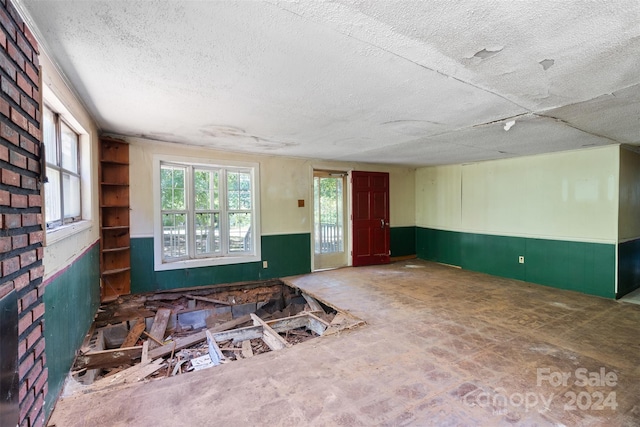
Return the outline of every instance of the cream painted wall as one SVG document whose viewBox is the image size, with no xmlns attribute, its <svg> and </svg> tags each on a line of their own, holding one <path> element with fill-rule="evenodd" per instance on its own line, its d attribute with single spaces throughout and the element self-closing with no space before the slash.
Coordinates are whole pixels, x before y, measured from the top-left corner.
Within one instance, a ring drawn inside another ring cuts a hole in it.
<svg viewBox="0 0 640 427">
<path fill-rule="evenodd" d="M 66 237 L 53 242 L 51 238 L 47 239 L 43 263 L 45 268 L 45 280 L 69 265 L 87 249 L 99 240 L 98 178 L 98 148 L 99 138 L 98 130 L 92 118 L 64 81 L 46 54 L 41 49 L 39 59 L 42 69 L 42 76 L 43 92 L 45 86 L 73 116 L 78 123 L 88 134 L 84 136 L 86 143 L 81 148 L 89 150 L 88 161 L 80 166 L 89 171 L 90 179 L 83 183 L 83 209 L 90 209 L 83 212 L 83 216 L 90 218 L 88 222 L 78 227 L 79 231 L 71 233 Z"/>
<path fill-rule="evenodd" d="M 419 226 L 466 232 L 580 241 L 616 243 L 618 235 L 618 170 L 619 146 L 608 146 L 598 148 L 452 166 L 419 169 L 416 173 L 416 194 L 417 212 L 416 221 Z"/>
<path fill-rule="evenodd" d="M 619 206 L 619 239 L 622 242 L 640 237 L 640 154 L 622 146 L 620 153 L 620 190 L 619 195 L 620 199 Z"/>
<path fill-rule="evenodd" d="M 262 156 L 218 151 L 206 148 L 189 146 L 132 138 L 125 138 L 130 144 L 131 237 L 153 237 L 153 195 L 151 191 L 152 185 L 152 163 L 154 155 L 159 154 L 214 158 L 231 161 L 259 162 L 260 166 L 261 196 L 261 231 L 263 235 L 310 233 L 313 227 L 311 210 L 312 168 L 334 170 L 364 170 L 390 172 L 390 204 L 391 226 L 415 226 L 415 213 L 414 194 L 415 178 L 414 169 L 379 165 L 319 161 L 271 156 Z M 299 199 L 305 200 L 305 207 L 299 209 L 298 204 Z"/>
</svg>

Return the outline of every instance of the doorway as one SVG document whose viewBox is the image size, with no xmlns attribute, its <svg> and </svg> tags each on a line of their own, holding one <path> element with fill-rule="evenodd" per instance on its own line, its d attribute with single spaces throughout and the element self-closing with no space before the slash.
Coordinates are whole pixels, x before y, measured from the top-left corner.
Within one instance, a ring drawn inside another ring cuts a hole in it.
<svg viewBox="0 0 640 427">
<path fill-rule="evenodd" d="M 389 223 L 390 219 L 389 194 L 389 174 L 382 172 L 374 172 L 352 171 L 353 190 L 353 201 L 352 205 L 353 213 L 353 266 L 385 264 L 390 262 L 390 230 Z"/>
<path fill-rule="evenodd" d="M 314 170 L 313 175 L 314 207 L 314 270 L 322 270 L 342 267 L 348 265 L 348 233 L 344 231 L 348 229 L 346 204 L 347 172 L 338 172 Z"/>
</svg>

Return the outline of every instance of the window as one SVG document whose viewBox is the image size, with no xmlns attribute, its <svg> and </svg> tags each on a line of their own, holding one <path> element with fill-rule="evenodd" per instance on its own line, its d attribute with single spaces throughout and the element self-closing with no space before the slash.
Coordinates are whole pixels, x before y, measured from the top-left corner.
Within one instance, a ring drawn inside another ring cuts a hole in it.
<svg viewBox="0 0 640 427">
<path fill-rule="evenodd" d="M 165 157 L 157 160 L 156 230 L 154 234 L 156 245 L 156 270 L 260 261 L 258 206 L 257 164 L 212 164 L 172 160 Z"/>
<path fill-rule="evenodd" d="M 43 113 L 43 135 L 45 151 L 47 184 L 45 186 L 45 214 L 47 229 L 53 229 L 65 224 L 81 220 L 81 179 L 79 163 L 79 135 L 62 119 L 60 115 L 45 106 Z"/>
</svg>

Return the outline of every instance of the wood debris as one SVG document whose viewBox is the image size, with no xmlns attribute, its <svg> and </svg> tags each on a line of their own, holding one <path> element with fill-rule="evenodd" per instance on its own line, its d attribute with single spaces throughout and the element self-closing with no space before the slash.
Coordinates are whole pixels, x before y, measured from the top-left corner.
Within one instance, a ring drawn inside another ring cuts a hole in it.
<svg viewBox="0 0 640 427">
<path fill-rule="evenodd" d="M 209 368 L 233 361 L 253 357 L 265 352 L 278 351 L 313 338 L 339 330 L 343 325 L 352 325 L 355 318 L 341 313 L 315 298 L 277 280 L 174 290 L 141 295 L 126 295 L 101 306 L 93 326 L 78 354 L 73 370 L 74 378 L 86 386 L 83 392 L 90 392 L 133 382 L 166 377 Z"/>
</svg>

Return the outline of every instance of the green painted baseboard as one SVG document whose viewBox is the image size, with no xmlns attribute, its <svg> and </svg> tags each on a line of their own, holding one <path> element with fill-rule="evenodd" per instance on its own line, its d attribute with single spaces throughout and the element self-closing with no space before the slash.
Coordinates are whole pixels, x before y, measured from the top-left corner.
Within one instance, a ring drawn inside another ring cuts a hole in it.
<svg viewBox="0 0 640 427">
<path fill-rule="evenodd" d="M 58 396 L 61 391 L 68 373 L 73 363 L 76 351 L 81 345 L 92 323 L 100 302 L 99 261 L 99 248 L 97 243 L 60 274 L 47 281 L 43 298 L 45 306 L 45 325 L 44 332 L 46 347 L 46 362 L 48 370 L 48 391 L 45 401 L 45 414 L 49 415 Z"/>
<path fill-rule="evenodd" d="M 615 298 L 615 245 L 609 244 L 590 243 L 489 235 L 449 231 L 418 227 L 416 233 L 417 254 L 419 258 L 459 266 L 466 269 L 540 284 L 610 298 Z M 520 264 L 518 260 L 519 256 L 524 256 L 525 264 Z"/>
<path fill-rule="evenodd" d="M 630 241 L 618 244 L 618 290 L 616 298 L 620 298 L 636 289 L 640 288 L 640 239 Z"/>
<path fill-rule="evenodd" d="M 408 226 L 406 227 L 394 227 L 390 228 L 390 242 L 391 256 L 396 257 L 412 255 L 416 254 L 416 226 Z"/>
<path fill-rule="evenodd" d="M 288 234 L 280 235 L 262 236 L 262 259 L 268 262 L 268 268 L 264 269 L 261 262 L 162 271 L 154 271 L 153 249 L 153 238 L 131 238 L 131 293 L 140 293 L 161 290 L 234 282 L 260 280 L 306 273 L 310 272 L 311 267 L 310 250 L 311 252 L 310 234 Z"/>
</svg>

